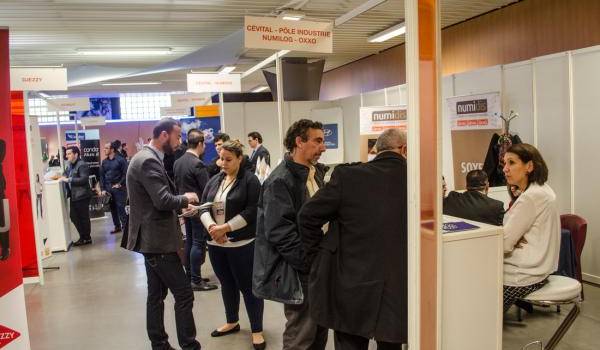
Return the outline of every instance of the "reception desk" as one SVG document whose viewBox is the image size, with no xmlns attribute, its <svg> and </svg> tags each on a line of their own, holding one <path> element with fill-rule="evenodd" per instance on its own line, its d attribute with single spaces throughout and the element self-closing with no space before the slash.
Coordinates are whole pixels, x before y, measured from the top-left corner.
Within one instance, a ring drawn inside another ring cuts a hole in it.
<svg viewBox="0 0 600 350">
<path fill-rule="evenodd" d="M 68 251 L 72 242 L 71 236 L 70 223 L 68 204 L 62 184 L 58 181 L 44 181 L 44 196 L 46 203 L 48 221 L 47 219 L 48 229 L 48 241 L 47 245 L 52 252 L 63 251 Z"/>
<path fill-rule="evenodd" d="M 442 242 L 442 350 L 502 350 L 502 324 L 503 246 L 503 228 L 499 227 L 448 216 L 444 216 L 444 222 L 463 221 L 478 226 L 478 229 L 443 234 Z"/>
</svg>

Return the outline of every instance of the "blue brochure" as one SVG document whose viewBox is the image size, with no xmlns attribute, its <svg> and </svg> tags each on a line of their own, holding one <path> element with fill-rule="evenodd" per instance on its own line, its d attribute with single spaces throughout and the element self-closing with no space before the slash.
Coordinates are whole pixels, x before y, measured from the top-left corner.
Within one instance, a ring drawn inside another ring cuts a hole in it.
<svg viewBox="0 0 600 350">
<path fill-rule="evenodd" d="M 447 233 L 464 231 L 471 230 L 479 228 L 479 227 L 468 223 L 463 221 L 458 221 L 456 222 L 451 222 L 443 223 L 442 230 L 443 228 L 443 233 Z"/>
</svg>

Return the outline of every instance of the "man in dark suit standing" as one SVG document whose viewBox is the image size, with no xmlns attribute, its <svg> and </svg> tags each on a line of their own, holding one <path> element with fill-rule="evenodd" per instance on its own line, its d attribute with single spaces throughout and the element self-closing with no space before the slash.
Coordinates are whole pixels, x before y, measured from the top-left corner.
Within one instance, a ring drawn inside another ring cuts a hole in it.
<svg viewBox="0 0 600 350">
<path fill-rule="evenodd" d="M 92 195 L 91 188 L 89 182 L 89 167 L 84 161 L 80 159 L 80 149 L 76 146 L 71 146 L 66 149 L 65 154 L 68 162 L 68 166 L 60 180 L 67 183 L 68 194 L 70 199 L 70 218 L 77 230 L 80 236 L 79 240 L 73 243 L 74 246 L 80 246 L 92 243 L 91 234 L 91 224 L 89 211 L 89 207 Z"/>
<path fill-rule="evenodd" d="M 181 142 L 181 124 L 174 119 L 166 118 L 159 121 L 154 128 L 152 141 L 132 158 L 127 174 L 127 186 L 130 203 L 129 230 L 127 249 L 144 254 L 148 286 L 147 313 L 147 329 L 153 350 L 173 350 L 168 341 L 168 336 L 164 328 L 164 300 L 169 289 L 175 298 L 175 314 L 177 333 L 179 344 L 183 350 L 197 350 L 201 348 L 200 344 L 196 339 L 196 329 L 192 311 L 194 296 L 177 252 L 182 245 L 182 237 L 177 214 L 178 210 L 188 208 L 189 203 L 199 203 L 197 193 L 186 193 L 177 196 L 174 183 L 169 178 L 163 165 L 164 155 L 173 152 Z"/>
<path fill-rule="evenodd" d="M 406 134 L 396 129 L 388 129 L 380 135 L 376 143 L 377 155 L 371 162 L 338 166 L 334 169 L 330 182 L 305 204 L 299 213 L 299 228 L 308 263 L 312 263 L 309 290 L 309 304 L 312 318 L 320 325 L 335 330 L 335 350 L 368 350 L 369 337 L 378 341 L 378 349 L 401 349 L 403 343 L 407 343 L 407 189 Z M 329 229 L 325 235 L 322 228 L 329 221 Z"/>
<path fill-rule="evenodd" d="M 249 161 L 251 165 L 251 171 L 254 172 L 257 166 L 257 161 L 260 159 L 265 159 L 266 164 L 270 166 L 270 154 L 268 150 L 262 145 L 263 139 L 260 133 L 253 131 L 248 134 L 248 143 L 252 151 L 251 155 L 249 157 Z"/>
<path fill-rule="evenodd" d="M 195 129 L 190 129 L 187 135 L 187 149 L 183 155 L 174 162 L 174 171 L 175 181 L 179 194 L 184 194 L 188 192 L 195 192 L 200 199 L 209 178 L 205 164 L 200 160 L 204 152 L 204 136 L 201 130 Z M 207 291 L 217 289 L 217 286 L 208 283 L 208 279 L 203 279 L 201 273 L 201 267 L 204 263 L 206 258 L 206 246 L 207 236 L 200 220 L 198 216 L 185 218 L 186 237 L 185 248 L 185 255 L 186 259 L 185 263 L 187 276 L 194 291 Z"/>
<path fill-rule="evenodd" d="M 488 197 L 487 195 L 489 188 L 488 176 L 484 170 L 473 170 L 467 173 L 466 181 L 467 185 L 467 191 L 463 193 L 452 191 L 449 194 L 443 201 L 443 212 L 444 214 L 466 219 L 499 226 L 503 224 L 504 210 L 504 206 L 502 202 Z"/>
</svg>

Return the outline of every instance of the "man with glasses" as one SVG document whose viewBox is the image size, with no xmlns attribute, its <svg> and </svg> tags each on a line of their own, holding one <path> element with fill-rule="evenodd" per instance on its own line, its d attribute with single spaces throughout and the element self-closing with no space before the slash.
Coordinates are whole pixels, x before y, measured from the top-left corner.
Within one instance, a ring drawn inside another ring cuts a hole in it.
<svg viewBox="0 0 600 350">
<path fill-rule="evenodd" d="M 443 212 L 444 214 L 499 226 L 503 225 L 504 210 L 504 206 L 502 202 L 488 197 L 487 195 L 489 188 L 488 176 L 486 172 L 482 170 L 473 170 L 467 173 L 466 181 L 467 185 L 467 192 L 461 193 L 452 190 L 443 201 Z"/>
</svg>

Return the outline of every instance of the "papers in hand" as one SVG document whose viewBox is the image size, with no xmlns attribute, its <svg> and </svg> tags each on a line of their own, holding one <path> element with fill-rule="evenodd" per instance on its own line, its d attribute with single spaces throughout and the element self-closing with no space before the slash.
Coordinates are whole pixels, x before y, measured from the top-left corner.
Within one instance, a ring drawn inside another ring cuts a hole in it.
<svg viewBox="0 0 600 350">
<path fill-rule="evenodd" d="M 208 209 L 212 207 L 213 206 L 213 202 L 208 202 L 198 206 L 189 204 L 187 208 L 191 210 L 186 211 L 180 215 L 178 216 L 181 217 L 192 217 L 197 215 L 200 210 Z"/>
</svg>

